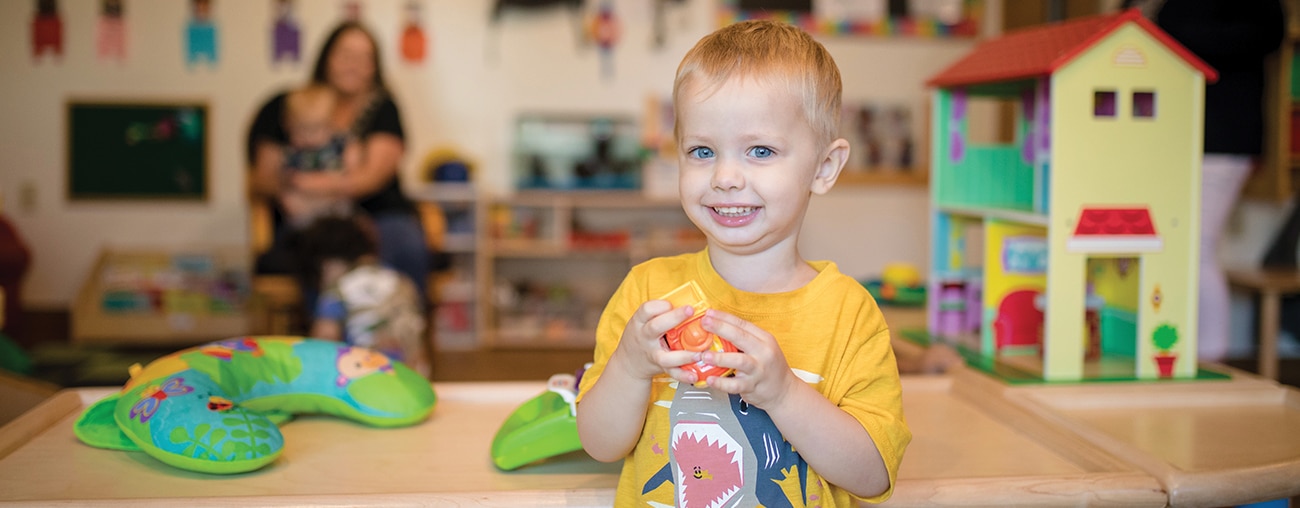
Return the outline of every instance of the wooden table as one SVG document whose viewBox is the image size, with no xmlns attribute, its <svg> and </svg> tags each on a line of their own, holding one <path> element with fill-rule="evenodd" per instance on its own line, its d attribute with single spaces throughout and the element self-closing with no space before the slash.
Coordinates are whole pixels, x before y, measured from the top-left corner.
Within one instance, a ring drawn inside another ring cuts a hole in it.
<svg viewBox="0 0 1300 508">
<path fill-rule="evenodd" d="M 1201 505 L 1210 500 L 1225 504 L 1300 494 L 1300 481 L 1285 485 L 1277 479 L 1300 472 L 1300 433 L 1278 430 L 1300 428 L 1296 392 L 1256 378 L 1195 384 L 1157 383 L 1136 391 L 1124 383 L 1046 388 L 1009 388 L 973 371 L 958 369 L 948 376 L 904 377 L 904 407 L 915 437 L 901 465 L 897 490 L 889 505 L 1079 506 L 1083 504 L 1121 506 Z M 497 471 L 490 462 L 489 443 L 499 424 L 520 403 L 544 390 L 540 382 L 434 384 L 440 400 L 430 420 L 405 429 L 373 429 L 326 417 L 304 417 L 283 426 L 287 448 L 277 462 L 258 472 L 229 476 L 213 476 L 171 468 L 142 453 L 101 450 L 82 445 L 72 434 L 72 424 L 85 406 L 113 389 L 67 389 L 0 430 L 0 505 L 261 506 L 332 505 L 610 506 L 619 466 L 599 463 L 578 452 L 509 472 Z M 1262 472 L 1265 480 L 1229 489 L 1226 482 L 1238 482 L 1253 472 Z M 1139 423 L 1126 426 L 1121 415 L 1147 406 Z M 1226 425 L 1232 436 L 1218 436 L 1210 425 Z M 1161 428 L 1163 409 L 1174 428 Z M 1193 476 L 1172 473 L 1173 469 L 1192 471 Z"/>
<path fill-rule="evenodd" d="M 1260 297 L 1259 325 L 1259 339 L 1258 370 L 1261 376 L 1271 379 L 1277 379 L 1278 371 L 1277 340 L 1280 322 L 1280 302 L 1282 296 L 1300 293 L 1300 270 L 1286 269 L 1243 268 L 1228 268 L 1226 272 L 1229 283 L 1259 293 Z"/>
<path fill-rule="evenodd" d="M 1171 506 L 1228 506 L 1300 496 L 1300 391 L 1239 371 L 1232 381 L 1211 381 L 1116 384 L 1100 390 L 1094 385 L 1018 388 L 994 387 L 1004 399 L 1052 425 L 1075 435 L 1154 476 L 1166 490 Z"/>
</svg>

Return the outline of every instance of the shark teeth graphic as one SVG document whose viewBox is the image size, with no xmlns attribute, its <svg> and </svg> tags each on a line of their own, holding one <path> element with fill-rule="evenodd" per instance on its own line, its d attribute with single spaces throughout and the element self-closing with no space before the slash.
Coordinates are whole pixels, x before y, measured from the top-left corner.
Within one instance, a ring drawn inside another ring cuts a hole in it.
<svg viewBox="0 0 1300 508">
<path fill-rule="evenodd" d="M 743 486 L 743 447 L 718 424 L 710 422 L 680 422 L 673 428 L 672 447 L 675 462 L 679 466 L 675 472 L 680 497 L 677 504 L 684 508 L 718 508 L 732 503 Z"/>
</svg>

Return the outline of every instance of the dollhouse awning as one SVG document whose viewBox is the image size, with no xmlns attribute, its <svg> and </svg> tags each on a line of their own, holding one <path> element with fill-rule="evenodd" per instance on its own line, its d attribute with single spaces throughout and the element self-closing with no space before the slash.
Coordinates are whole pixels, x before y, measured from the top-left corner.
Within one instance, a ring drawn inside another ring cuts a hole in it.
<svg viewBox="0 0 1300 508">
<path fill-rule="evenodd" d="M 1083 253 L 1114 253 L 1119 254 L 1157 252 L 1161 250 L 1163 243 L 1156 231 L 1149 210 L 1145 208 L 1084 208 L 1080 214 L 1074 231 L 1067 241 L 1067 251 Z"/>
<path fill-rule="evenodd" d="M 928 81 L 927 85 L 935 87 L 953 87 L 1037 78 L 1050 75 L 1117 29 L 1129 22 L 1135 23 L 1193 68 L 1204 74 L 1207 83 L 1217 80 L 1216 71 L 1144 17 L 1135 8 L 1120 13 L 1092 16 L 1013 31 L 981 43 L 964 57 Z"/>
</svg>

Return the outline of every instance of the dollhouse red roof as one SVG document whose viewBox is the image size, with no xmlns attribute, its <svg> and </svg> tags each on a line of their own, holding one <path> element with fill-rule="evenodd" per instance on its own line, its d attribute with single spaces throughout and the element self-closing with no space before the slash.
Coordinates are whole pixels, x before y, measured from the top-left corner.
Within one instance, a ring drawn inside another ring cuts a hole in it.
<svg viewBox="0 0 1300 508">
<path fill-rule="evenodd" d="M 1211 82 L 1217 79 L 1216 71 L 1140 14 L 1136 8 L 1121 13 L 1093 16 L 1009 32 L 999 37 L 983 42 L 964 57 L 927 82 L 929 86 L 948 87 L 1024 79 L 1048 75 L 1059 69 L 1116 29 L 1130 22 L 1135 23 L 1200 72 Z"/>
<path fill-rule="evenodd" d="M 1119 236 L 1144 235 L 1155 235 L 1155 230 L 1148 210 L 1144 208 L 1086 208 L 1082 211 L 1074 236 L 1106 235 Z"/>
<path fill-rule="evenodd" d="M 1100 252 L 1146 252 L 1160 249 L 1162 242 L 1156 230 L 1148 208 L 1102 208 L 1085 208 L 1081 211 L 1074 231 L 1066 246 L 1073 251 Z"/>
</svg>

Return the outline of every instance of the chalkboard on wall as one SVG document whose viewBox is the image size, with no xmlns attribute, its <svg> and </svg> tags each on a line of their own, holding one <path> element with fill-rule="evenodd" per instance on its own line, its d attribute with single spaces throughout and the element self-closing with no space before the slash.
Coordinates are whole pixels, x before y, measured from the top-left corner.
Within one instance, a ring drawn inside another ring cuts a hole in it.
<svg viewBox="0 0 1300 508">
<path fill-rule="evenodd" d="M 208 189 L 208 107 L 204 102 L 94 101 L 72 100 L 67 102 L 67 187 L 69 200 L 183 200 L 206 201 Z"/>
</svg>

